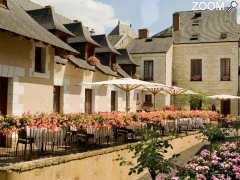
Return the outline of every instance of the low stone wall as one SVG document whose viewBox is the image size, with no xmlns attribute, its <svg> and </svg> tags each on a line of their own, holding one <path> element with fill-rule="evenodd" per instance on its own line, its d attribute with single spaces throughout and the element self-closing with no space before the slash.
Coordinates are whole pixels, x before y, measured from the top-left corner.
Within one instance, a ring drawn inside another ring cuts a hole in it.
<svg viewBox="0 0 240 180">
<path fill-rule="evenodd" d="M 114 147 L 100 150 L 58 157 L 49 158 L 27 162 L 15 164 L 11 166 L 0 168 L 0 180 L 136 180 L 139 176 L 128 176 L 128 167 L 120 167 L 119 162 L 114 160 L 120 155 L 130 159 L 132 155 L 128 152 L 127 145 L 122 146 Z M 200 134 L 195 134 L 187 136 L 177 138 L 170 141 L 173 147 L 173 150 L 171 150 L 166 154 L 166 158 L 171 157 L 171 155 L 180 153 L 202 142 L 196 137 Z"/>
</svg>

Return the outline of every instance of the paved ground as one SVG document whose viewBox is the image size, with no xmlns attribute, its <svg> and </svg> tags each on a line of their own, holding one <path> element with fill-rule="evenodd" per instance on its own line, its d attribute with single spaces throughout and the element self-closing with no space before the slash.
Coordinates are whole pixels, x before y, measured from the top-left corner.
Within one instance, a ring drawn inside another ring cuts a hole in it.
<svg viewBox="0 0 240 180">
<path fill-rule="evenodd" d="M 201 143 L 197 145 L 192 147 L 189 149 L 181 153 L 176 159 L 175 161 L 174 159 L 174 163 L 179 165 L 181 164 L 185 164 L 193 158 L 195 154 L 197 154 L 204 145 L 204 143 Z M 151 180 L 150 175 L 147 174 L 142 177 L 137 180 Z"/>
</svg>

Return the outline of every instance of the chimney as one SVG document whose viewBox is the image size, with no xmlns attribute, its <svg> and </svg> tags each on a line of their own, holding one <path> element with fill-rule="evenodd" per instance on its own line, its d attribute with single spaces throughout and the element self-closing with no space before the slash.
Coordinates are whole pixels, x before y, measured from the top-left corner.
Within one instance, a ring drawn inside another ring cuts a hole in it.
<svg viewBox="0 0 240 180">
<path fill-rule="evenodd" d="M 139 39 L 141 39 L 148 38 L 149 34 L 149 33 L 148 29 L 144 28 L 145 29 L 139 29 L 138 33 L 139 35 Z"/>
<path fill-rule="evenodd" d="M 7 0 L 0 0 L 0 6 L 1 4 L 6 7 L 7 7 Z"/>
</svg>

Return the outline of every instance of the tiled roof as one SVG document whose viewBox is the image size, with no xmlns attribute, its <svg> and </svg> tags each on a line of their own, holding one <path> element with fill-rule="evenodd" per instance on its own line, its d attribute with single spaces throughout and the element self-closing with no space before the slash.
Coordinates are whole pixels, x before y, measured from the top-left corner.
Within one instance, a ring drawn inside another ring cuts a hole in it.
<svg viewBox="0 0 240 180">
<path fill-rule="evenodd" d="M 114 46 L 120 41 L 118 40 L 121 40 L 123 36 L 124 35 L 108 35 L 108 39 L 110 43 Z"/>
<path fill-rule="evenodd" d="M 29 15 L 33 18 L 40 24 L 44 27 L 49 30 L 57 30 L 62 32 L 68 35 L 73 36 L 74 36 L 74 34 L 64 27 L 60 20 L 57 18 L 60 16 L 57 16 L 54 10 L 51 6 L 46 6 L 46 7 L 39 9 L 31 10 L 27 11 Z"/>
<path fill-rule="evenodd" d="M 178 12 L 179 16 L 180 23 L 179 30 L 174 32 L 174 43 L 195 43 L 214 42 L 239 41 L 239 33 L 240 29 L 237 23 L 237 11 L 235 10 L 228 12 L 224 10 L 208 10 L 206 11 L 192 11 Z"/>
<path fill-rule="evenodd" d="M 114 53 L 119 55 L 120 53 L 113 47 L 109 41 L 107 36 L 104 34 L 102 35 L 96 35 L 91 37 L 97 42 L 97 43 L 101 45 L 101 47 L 96 48 L 95 51 L 97 53 L 104 53 L 109 52 Z"/>
<path fill-rule="evenodd" d="M 44 7 L 45 6 L 41 6 L 41 5 L 31 1 L 32 0 L 15 0 L 18 1 L 22 8 L 26 11 L 40 9 Z M 59 23 L 64 24 L 70 23 L 73 21 L 57 13 L 54 14 L 57 16 L 57 21 L 58 19 Z"/>
<path fill-rule="evenodd" d="M 54 59 L 55 63 L 65 65 L 68 63 L 68 60 L 59 56 L 55 56 Z"/>
<path fill-rule="evenodd" d="M 48 44 L 67 50 L 75 53 L 79 53 L 78 52 L 62 41 L 49 32 L 39 24 L 26 13 L 21 7 L 18 3 L 18 1 L 12 0 L 8 0 L 8 9 L 4 8 L 0 8 L 0 29 L 15 33 L 22 36 L 41 41 Z"/>
<path fill-rule="evenodd" d="M 118 67 L 117 70 L 118 74 L 124 78 L 129 78 L 132 76 L 130 76 L 120 67 Z"/>
<path fill-rule="evenodd" d="M 118 51 L 119 51 L 121 55 L 120 55 L 116 57 L 117 61 L 118 64 L 123 65 L 123 64 L 126 65 L 135 65 L 137 66 L 136 62 L 135 64 L 127 49 L 118 49 Z"/>
<path fill-rule="evenodd" d="M 124 23 L 119 21 L 115 28 L 108 34 L 111 35 L 122 35 L 126 34 L 134 38 L 137 36 L 137 33 L 135 33 L 131 26 L 131 24 Z"/>
<path fill-rule="evenodd" d="M 128 47 L 128 51 L 130 54 L 134 54 L 151 53 L 164 53 L 168 51 L 171 46 L 173 42 L 171 37 L 168 37 L 164 38 L 153 38 L 141 39 L 137 39 L 133 40 L 133 41 Z"/>
<path fill-rule="evenodd" d="M 173 26 L 169 27 L 158 33 L 152 36 L 154 38 L 161 38 L 168 37 L 172 37 L 172 27 Z"/>
<path fill-rule="evenodd" d="M 84 60 L 81 59 L 74 56 L 68 56 L 69 61 L 78 67 L 82 69 L 90 70 L 91 71 L 95 71 L 95 67 L 90 65 Z"/>
<path fill-rule="evenodd" d="M 86 27 L 81 23 L 83 22 L 72 22 L 74 23 L 66 24 L 65 23 L 65 27 L 69 30 L 74 34 L 77 36 L 75 37 L 73 37 L 68 39 L 68 43 L 72 44 L 77 43 L 86 43 L 84 42 L 90 43 L 98 47 L 100 46 L 97 42 L 93 40 L 90 33 Z"/>
<path fill-rule="evenodd" d="M 102 72 L 107 75 L 109 75 L 117 77 L 118 76 L 116 72 L 112 71 L 110 67 L 109 66 L 105 66 L 101 64 L 98 64 L 97 66 L 96 64 L 96 68 L 100 70 Z"/>
</svg>

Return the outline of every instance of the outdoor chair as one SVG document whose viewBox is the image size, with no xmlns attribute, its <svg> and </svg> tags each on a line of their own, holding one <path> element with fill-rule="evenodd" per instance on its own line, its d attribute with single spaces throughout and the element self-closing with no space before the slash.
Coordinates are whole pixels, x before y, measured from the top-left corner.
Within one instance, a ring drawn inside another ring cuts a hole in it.
<svg viewBox="0 0 240 180">
<path fill-rule="evenodd" d="M 90 140 L 93 140 L 94 138 L 94 134 L 90 134 L 83 130 L 79 131 L 78 131 L 76 135 L 77 137 L 77 143 L 80 145 L 84 144 L 84 145 L 88 146 L 90 142 Z"/>
<path fill-rule="evenodd" d="M 34 138 L 30 137 L 27 136 L 27 133 L 25 129 L 22 129 L 18 131 L 18 138 L 16 146 L 16 156 L 18 152 L 18 148 L 19 144 L 24 144 L 24 157 L 25 157 L 27 149 L 27 145 L 30 145 L 30 155 L 32 155 L 33 148 Z"/>
</svg>

